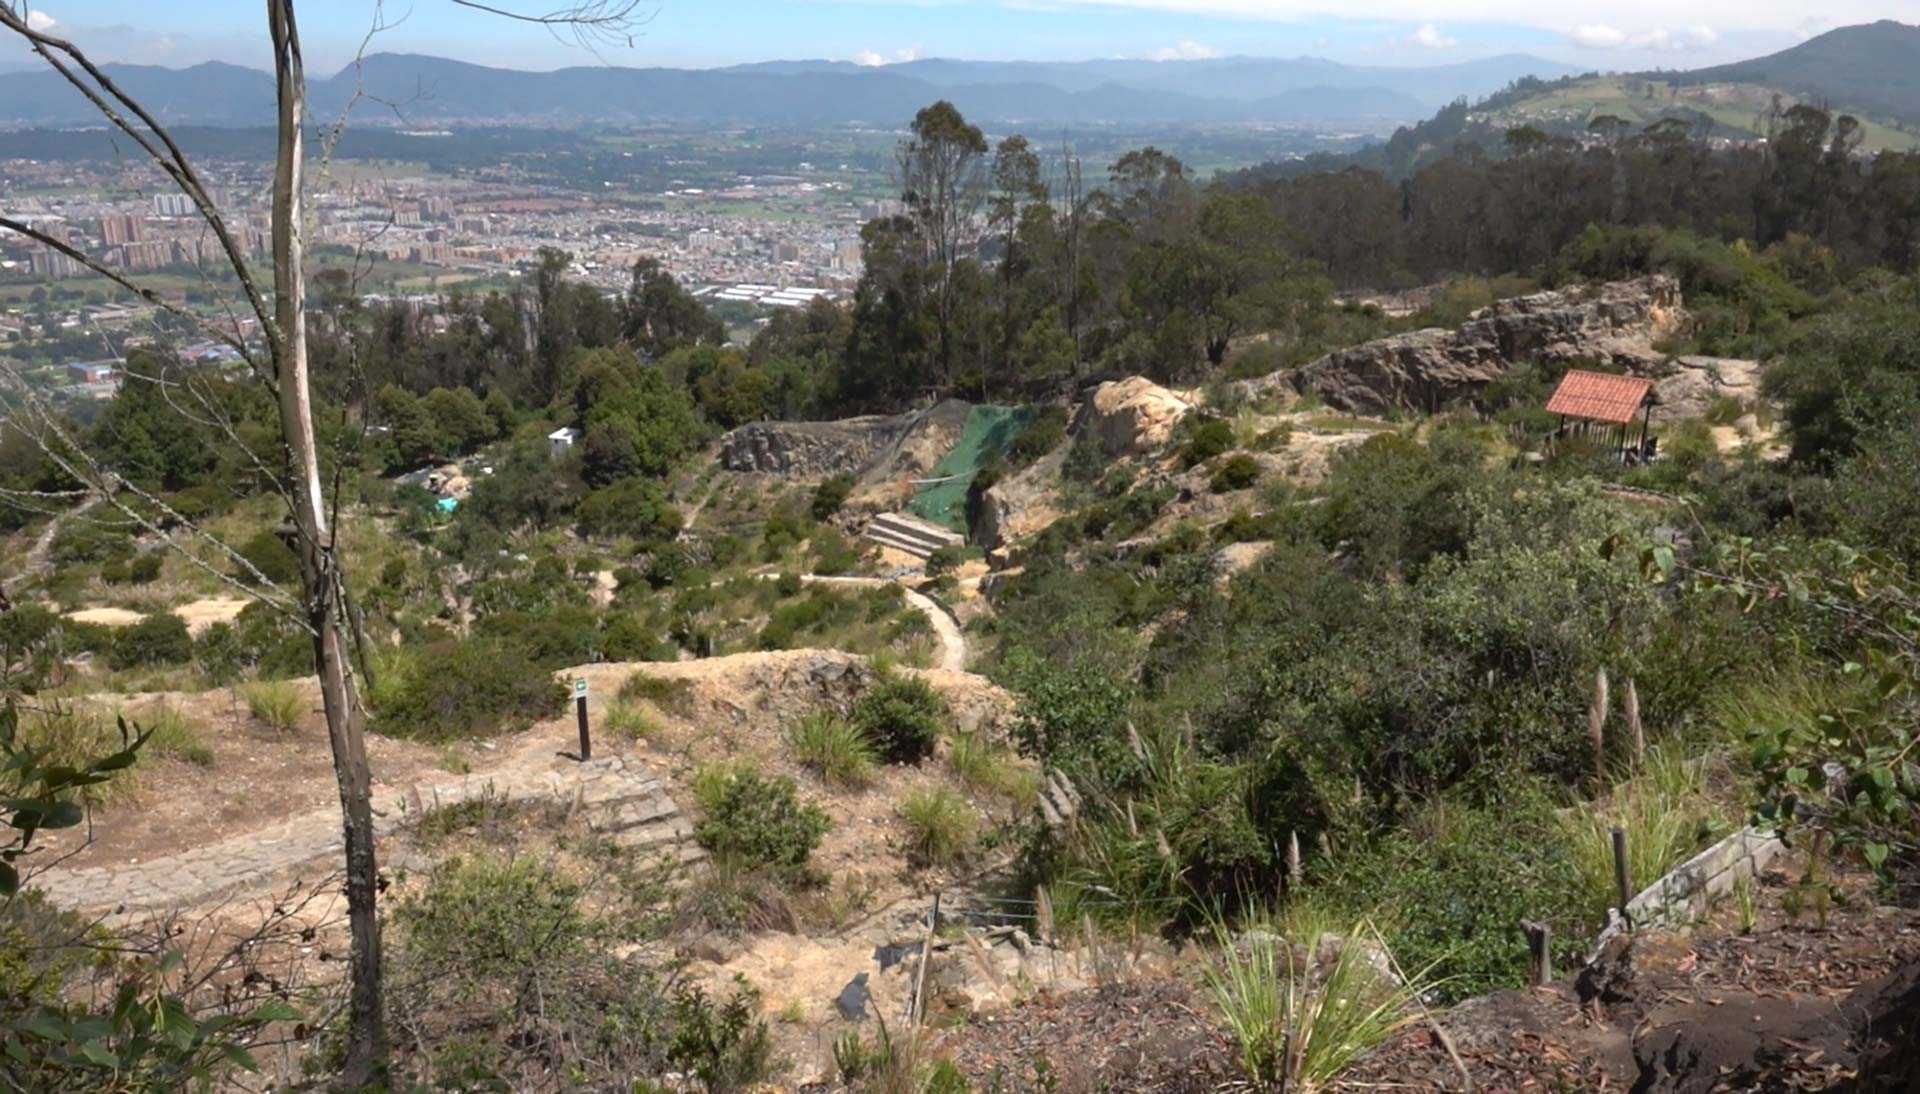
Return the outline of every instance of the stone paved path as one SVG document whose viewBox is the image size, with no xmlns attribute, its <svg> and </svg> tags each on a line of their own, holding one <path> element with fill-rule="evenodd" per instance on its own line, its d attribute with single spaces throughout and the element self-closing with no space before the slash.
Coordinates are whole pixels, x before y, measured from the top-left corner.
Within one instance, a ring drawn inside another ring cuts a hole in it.
<svg viewBox="0 0 1920 1094">
<path fill-rule="evenodd" d="M 296 816 L 281 823 L 173 855 L 135 864 L 68 869 L 57 867 L 29 882 L 56 904 L 89 915 L 131 915 L 163 908 L 193 908 L 241 893 L 265 891 L 310 871 L 316 877 L 335 870 L 343 845 L 339 808 L 334 806 Z M 374 826 L 385 868 L 394 856 L 393 834 L 424 810 L 491 795 L 507 800 L 577 800 L 589 823 L 631 849 L 696 857 L 689 825 L 658 779 L 624 757 L 610 756 L 582 764 L 556 758 L 545 770 L 507 770 L 463 776 L 439 775 L 404 788 L 375 787 Z"/>
</svg>

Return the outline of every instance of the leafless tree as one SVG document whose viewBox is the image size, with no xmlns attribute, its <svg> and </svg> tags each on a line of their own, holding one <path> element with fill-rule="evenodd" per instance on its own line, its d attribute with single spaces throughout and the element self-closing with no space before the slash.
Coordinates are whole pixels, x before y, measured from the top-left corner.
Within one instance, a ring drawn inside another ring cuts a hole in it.
<svg viewBox="0 0 1920 1094">
<path fill-rule="evenodd" d="M 378 877 L 373 835 L 364 715 L 350 655 L 349 609 L 334 507 L 316 444 L 306 338 L 304 173 L 306 161 L 306 80 L 294 0 L 266 0 L 278 110 L 271 222 L 273 277 L 269 295 L 257 279 L 240 242 L 193 163 L 166 127 L 77 45 L 30 16 L 24 0 L 0 0 L 0 28 L 12 33 L 79 92 L 190 200 L 238 280 L 242 315 L 258 323 L 258 346 L 234 322 L 216 323 L 173 303 L 64 239 L 22 220 L 0 216 L 0 228 L 36 241 L 235 350 L 276 399 L 282 450 L 274 459 L 256 458 L 287 504 L 289 519 L 282 534 L 300 561 L 301 595 L 289 598 L 231 549 L 86 454 L 53 416 L 24 395 L 17 407 L 37 421 L 43 446 L 70 475 L 132 522 L 152 532 L 178 527 L 215 544 L 246 576 L 231 580 L 250 595 L 295 616 L 311 635 L 343 816 L 345 892 L 350 932 L 348 1032 L 342 1082 L 357 1090 L 380 1074 L 386 1054 L 377 909 Z M 589 0 L 540 15 L 467 0 L 450 0 L 459 6 L 541 26 L 585 46 L 630 41 L 641 0 Z M 184 551 L 177 532 L 167 542 Z"/>
</svg>

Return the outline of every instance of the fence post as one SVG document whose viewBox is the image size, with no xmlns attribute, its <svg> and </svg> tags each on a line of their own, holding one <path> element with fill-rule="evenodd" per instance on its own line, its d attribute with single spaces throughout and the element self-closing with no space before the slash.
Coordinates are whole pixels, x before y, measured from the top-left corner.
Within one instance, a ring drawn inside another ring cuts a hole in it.
<svg viewBox="0 0 1920 1094">
<path fill-rule="evenodd" d="M 1618 910 L 1623 922 L 1632 927 L 1628 906 L 1632 897 L 1630 886 L 1627 853 L 1627 835 L 1621 827 L 1614 827 L 1611 833 L 1615 878 L 1618 900 Z"/>
<path fill-rule="evenodd" d="M 1529 951 L 1529 962 L 1530 984 L 1534 987 L 1544 986 L 1553 979 L 1553 971 L 1551 953 L 1551 930 L 1547 924 L 1523 920 L 1520 925 L 1525 936 Z"/>
</svg>

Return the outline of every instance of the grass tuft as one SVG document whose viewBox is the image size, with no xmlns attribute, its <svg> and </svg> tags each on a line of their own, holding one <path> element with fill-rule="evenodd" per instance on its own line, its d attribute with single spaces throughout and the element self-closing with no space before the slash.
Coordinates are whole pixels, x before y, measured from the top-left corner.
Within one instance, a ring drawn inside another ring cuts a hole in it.
<svg viewBox="0 0 1920 1094">
<path fill-rule="evenodd" d="M 256 682 L 242 685 L 237 689 L 252 717 L 277 731 L 286 732 L 298 728 L 309 710 L 309 703 L 302 688 L 290 681 L 274 680 Z"/>
<path fill-rule="evenodd" d="M 137 713 L 126 715 L 127 721 L 150 735 L 146 749 L 150 754 L 181 760 L 200 767 L 212 767 L 215 755 L 205 743 L 198 725 L 171 703 L 163 702 Z"/>
<path fill-rule="evenodd" d="M 1689 763 L 1673 745 L 1650 748 L 1640 772 L 1617 784 L 1605 800 L 1578 804 L 1559 814 L 1563 835 L 1572 854 L 1586 908 L 1598 914 L 1618 903 L 1612 845 L 1612 828 L 1621 827 L 1626 834 L 1629 886 L 1636 894 L 1698 851 L 1713 833 L 1716 815 L 1707 793 L 1704 772 L 1698 764 Z"/>
<path fill-rule="evenodd" d="M 1038 773 L 1018 762 L 1010 750 L 995 744 L 976 731 L 959 731 L 951 736 L 948 757 L 949 766 L 968 787 L 976 792 L 1001 796 L 1009 799 L 1022 810 L 1031 809 L 1037 801 Z"/>
<path fill-rule="evenodd" d="M 797 762 L 830 784 L 847 788 L 863 788 L 872 782 L 877 766 L 878 752 L 870 738 L 847 720 L 829 711 L 815 711 L 798 720 L 789 732 L 790 740 Z"/>
<path fill-rule="evenodd" d="M 631 701 L 620 699 L 610 703 L 602 718 L 603 723 L 608 730 L 627 739 L 655 743 L 664 736 L 665 727 L 643 707 Z"/>
<path fill-rule="evenodd" d="M 977 826 L 972 809 L 964 799 L 946 787 L 915 791 L 898 806 L 898 814 L 907 827 L 910 859 L 921 865 L 951 865 L 964 859 L 974 848 Z"/>
<path fill-rule="evenodd" d="M 1421 996 L 1433 986 L 1422 973 L 1410 978 L 1398 976 L 1383 936 L 1370 922 L 1362 920 L 1337 941 L 1317 932 L 1304 936 L 1303 958 L 1292 942 L 1264 928 L 1235 937 L 1222 925 L 1215 924 L 1220 948 L 1205 977 L 1237 1047 L 1240 1064 L 1253 1088 L 1310 1094 L 1330 1088 L 1355 1061 L 1417 1020 L 1422 1013 Z M 1320 958 L 1329 941 L 1339 948 L 1330 966 Z"/>
</svg>

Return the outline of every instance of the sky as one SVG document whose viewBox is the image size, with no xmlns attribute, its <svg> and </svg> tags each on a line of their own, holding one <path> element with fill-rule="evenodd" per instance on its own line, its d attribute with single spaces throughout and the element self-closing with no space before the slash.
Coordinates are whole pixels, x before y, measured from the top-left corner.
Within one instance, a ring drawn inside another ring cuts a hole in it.
<svg viewBox="0 0 1920 1094">
<path fill-rule="evenodd" d="M 371 40 L 370 51 L 427 53 L 501 67 L 545 69 L 575 65 L 706 67 L 779 59 L 829 59 L 876 65 L 927 57 L 991 60 L 1076 60 L 1123 57 L 1173 61 L 1231 55 L 1323 57 L 1351 64 L 1430 65 L 1520 51 L 1596 69 L 1690 68 L 1774 52 L 1833 27 L 1885 18 L 1920 23 L 1920 0 L 1605 0 L 817 0 L 657 0 L 637 9 L 644 21 L 631 40 L 588 48 L 538 27 L 464 8 L 448 0 L 298 0 L 298 11 L 309 72 L 327 76 L 350 60 L 378 18 L 388 25 Z M 179 67 L 212 59 L 265 68 L 268 54 L 261 0 L 0 0 L 28 10 L 35 25 L 51 27 L 103 59 Z M 577 0 L 487 0 L 494 6 L 538 16 Z M 0 42 L 0 66 L 32 60 L 17 42 Z"/>
</svg>

